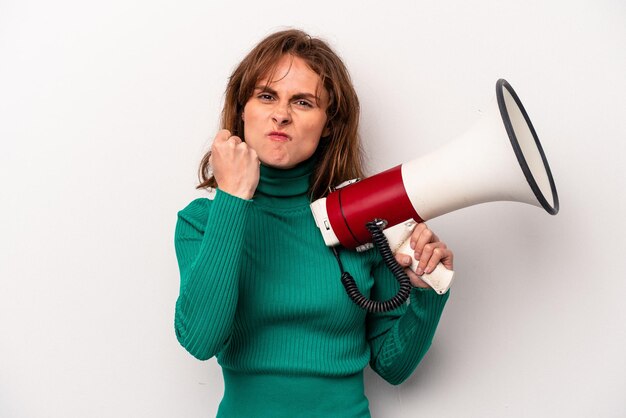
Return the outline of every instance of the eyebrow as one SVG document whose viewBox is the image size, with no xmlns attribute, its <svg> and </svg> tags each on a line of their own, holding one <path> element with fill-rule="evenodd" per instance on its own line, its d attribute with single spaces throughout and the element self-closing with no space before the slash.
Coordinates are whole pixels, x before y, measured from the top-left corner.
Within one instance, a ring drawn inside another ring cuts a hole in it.
<svg viewBox="0 0 626 418">
<path fill-rule="evenodd" d="M 291 99 L 304 99 L 315 100 L 316 103 L 319 103 L 321 99 L 317 96 L 311 93 L 297 93 L 292 96 Z M 254 90 L 258 90 L 262 92 L 267 92 L 274 95 L 278 95 L 277 91 L 276 91 L 268 86 L 264 85 L 260 86 L 256 86 Z"/>
</svg>

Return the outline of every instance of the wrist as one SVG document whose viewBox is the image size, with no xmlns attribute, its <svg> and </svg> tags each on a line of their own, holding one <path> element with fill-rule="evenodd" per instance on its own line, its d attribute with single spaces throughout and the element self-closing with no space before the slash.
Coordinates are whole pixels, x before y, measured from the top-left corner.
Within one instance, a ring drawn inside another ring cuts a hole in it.
<svg viewBox="0 0 626 418">
<path fill-rule="evenodd" d="M 221 188 L 219 188 L 219 190 L 232 196 L 235 197 L 245 200 L 251 200 L 254 194 L 253 192 L 247 191 L 236 190 L 232 190 Z"/>
</svg>

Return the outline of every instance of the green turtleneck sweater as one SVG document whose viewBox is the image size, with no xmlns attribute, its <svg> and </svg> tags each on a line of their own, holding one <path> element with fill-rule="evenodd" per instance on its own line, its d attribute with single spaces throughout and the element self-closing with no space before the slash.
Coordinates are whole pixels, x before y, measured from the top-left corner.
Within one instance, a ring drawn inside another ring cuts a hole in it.
<svg viewBox="0 0 626 418">
<path fill-rule="evenodd" d="M 392 384 L 399 384 L 411 374 L 429 347 L 448 295 L 441 296 L 433 291 L 415 288 L 411 292 L 410 303 L 391 312 L 372 314 L 359 309 L 347 296 L 340 281 L 340 270 L 331 250 L 326 247 L 309 208 L 308 186 L 314 161 L 309 160 L 290 170 L 279 170 L 262 165 L 260 182 L 252 200 L 243 200 L 216 189 L 213 199 L 203 198 L 195 200 L 179 213 L 174 237 L 181 278 L 180 293 L 176 304 L 175 327 L 178 340 L 193 356 L 203 360 L 216 356 L 224 375 L 225 391 L 217 417 L 369 417 L 368 403 L 364 393 L 362 373 L 368 362 L 374 371 Z M 363 294 L 377 300 L 388 299 L 397 292 L 397 283 L 375 249 L 360 253 L 344 250 L 341 255 L 345 269 L 352 274 Z"/>
</svg>

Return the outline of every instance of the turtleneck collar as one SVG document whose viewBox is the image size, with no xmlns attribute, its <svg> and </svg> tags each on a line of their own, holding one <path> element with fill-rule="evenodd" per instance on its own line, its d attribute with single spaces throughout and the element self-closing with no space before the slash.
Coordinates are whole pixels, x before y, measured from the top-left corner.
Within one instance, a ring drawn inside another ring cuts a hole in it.
<svg viewBox="0 0 626 418">
<path fill-rule="evenodd" d="M 290 169 L 280 169 L 261 164 L 260 169 L 260 179 L 253 200 L 258 203 L 267 206 L 271 206 L 283 208 L 290 208 L 301 206 L 308 206 L 310 202 L 308 194 L 310 183 L 310 177 L 314 169 L 317 158 L 314 156 Z"/>
</svg>

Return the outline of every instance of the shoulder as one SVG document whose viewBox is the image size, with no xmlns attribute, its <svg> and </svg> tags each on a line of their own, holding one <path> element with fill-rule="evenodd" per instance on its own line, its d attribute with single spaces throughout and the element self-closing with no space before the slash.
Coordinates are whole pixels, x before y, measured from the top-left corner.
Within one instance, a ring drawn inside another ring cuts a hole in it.
<svg viewBox="0 0 626 418">
<path fill-rule="evenodd" d="M 205 197 L 196 198 L 188 204 L 188 205 L 178 212 L 178 216 L 179 222 L 183 221 L 194 226 L 197 229 L 203 229 L 208 217 L 212 203 L 215 197 L 215 193 L 213 190 Z"/>
<path fill-rule="evenodd" d="M 241 206 L 246 207 L 251 201 L 241 199 L 223 192 L 218 189 L 207 189 L 204 197 L 200 197 L 193 200 L 184 208 L 178 212 L 179 221 L 182 220 L 192 224 L 197 227 L 205 225 L 209 216 L 212 211 L 217 211 L 221 216 L 223 213 L 236 212 L 236 209 Z"/>
<path fill-rule="evenodd" d="M 185 207 L 179 211 L 179 214 L 184 213 L 190 213 L 192 214 L 199 211 L 202 212 L 206 211 L 210 206 L 216 195 L 216 189 L 208 189 L 203 193 L 203 197 L 198 197 L 193 200 Z"/>
<path fill-rule="evenodd" d="M 210 216 L 225 222 L 232 221 L 236 219 L 245 219 L 245 215 L 252 204 L 252 200 L 245 200 L 221 191 L 219 189 L 215 189 L 208 193 L 206 197 L 201 197 L 194 200 L 178 213 L 178 224 L 183 223 L 188 224 L 200 231 L 204 231 L 205 227 Z"/>
</svg>

